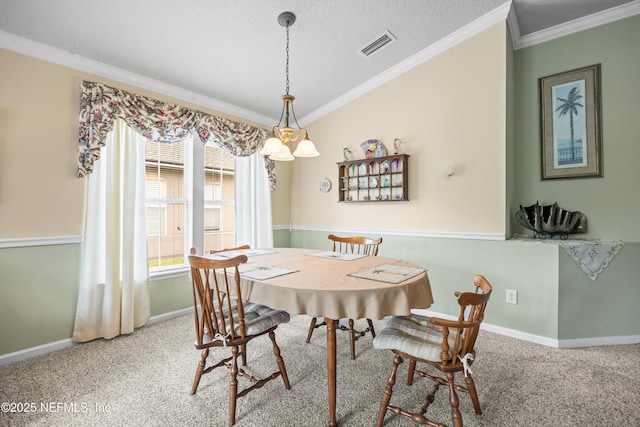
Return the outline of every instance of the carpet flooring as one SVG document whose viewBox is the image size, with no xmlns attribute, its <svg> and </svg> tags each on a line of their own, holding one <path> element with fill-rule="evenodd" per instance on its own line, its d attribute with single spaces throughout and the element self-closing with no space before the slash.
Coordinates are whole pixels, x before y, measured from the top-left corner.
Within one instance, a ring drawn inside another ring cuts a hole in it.
<svg viewBox="0 0 640 427">
<path fill-rule="evenodd" d="M 203 377 L 196 395 L 189 394 L 200 352 L 193 348 L 194 333 L 192 315 L 186 315 L 140 328 L 135 333 L 110 340 L 98 340 L 0 367 L 0 426 L 225 426 L 227 422 L 229 374 L 223 367 Z M 509 427 L 520 426 L 640 426 L 640 345 L 606 346 L 577 349 L 556 349 L 487 332 L 481 331 L 476 345 L 477 357 L 472 367 L 483 414 L 476 415 L 468 395 L 460 393 L 460 406 L 465 426 Z M 291 321 L 279 327 L 276 333 L 292 386 L 288 392 L 279 378 L 238 400 L 236 425 L 240 427 L 311 427 L 328 425 L 325 338 L 323 329 L 316 330 L 310 344 L 305 343 L 309 316 L 292 316 Z M 393 353 L 373 349 L 370 334 L 358 341 L 356 360 L 350 360 L 348 334 L 338 331 L 338 420 L 341 427 L 369 427 L 374 425 L 382 393 L 392 366 Z M 430 381 L 418 378 L 411 387 L 405 384 L 407 365 L 406 361 L 400 367 L 391 403 L 415 410 L 420 407 L 431 385 Z M 269 340 L 266 336 L 250 342 L 247 370 L 257 377 L 275 372 L 276 366 Z M 428 412 L 429 417 L 451 426 L 447 389 L 441 388 Z M 415 425 L 406 418 L 386 413 L 385 427 Z M 378 321 L 374 323 L 379 331 L 383 322 Z M 239 379 L 241 388 L 247 382 Z"/>
</svg>

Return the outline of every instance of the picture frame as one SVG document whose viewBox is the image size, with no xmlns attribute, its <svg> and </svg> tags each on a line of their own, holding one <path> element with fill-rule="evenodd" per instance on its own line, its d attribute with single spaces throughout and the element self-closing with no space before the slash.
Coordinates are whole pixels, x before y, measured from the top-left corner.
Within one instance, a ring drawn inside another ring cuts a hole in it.
<svg viewBox="0 0 640 427">
<path fill-rule="evenodd" d="M 539 83 L 540 98 L 541 180 L 577 178 L 603 177 L 601 122 L 601 82 L 600 77 L 601 63 L 584 67 L 540 78 Z"/>
</svg>

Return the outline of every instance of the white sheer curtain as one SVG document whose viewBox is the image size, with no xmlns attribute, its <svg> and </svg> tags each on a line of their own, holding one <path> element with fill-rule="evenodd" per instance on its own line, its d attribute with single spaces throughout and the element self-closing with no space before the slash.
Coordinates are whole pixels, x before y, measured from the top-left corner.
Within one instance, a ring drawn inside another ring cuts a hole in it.
<svg viewBox="0 0 640 427">
<path fill-rule="evenodd" d="M 235 192 L 236 232 L 236 245 L 248 244 L 253 248 L 273 248 L 273 234 L 270 186 L 269 178 L 265 166 L 263 156 L 257 152 L 250 156 L 244 157 L 236 157 Z"/>
<path fill-rule="evenodd" d="M 83 342 L 102 337 L 109 339 L 121 334 L 126 334 L 143 325 L 150 319 L 149 279 L 147 253 L 145 192 L 145 147 L 136 134 L 119 118 L 108 136 L 106 146 L 101 149 L 101 157 L 94 165 L 94 173 L 89 176 L 89 183 L 84 242 L 80 278 L 80 285 L 73 340 Z"/>
</svg>

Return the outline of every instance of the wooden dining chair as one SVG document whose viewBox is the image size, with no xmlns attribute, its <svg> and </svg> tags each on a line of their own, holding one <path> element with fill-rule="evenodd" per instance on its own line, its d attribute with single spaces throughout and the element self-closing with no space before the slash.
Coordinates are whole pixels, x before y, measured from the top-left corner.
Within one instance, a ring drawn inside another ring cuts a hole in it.
<svg viewBox="0 0 640 427">
<path fill-rule="evenodd" d="M 226 248 L 219 250 L 212 249 L 208 252 L 211 254 L 215 254 L 215 253 L 231 251 L 242 250 L 248 250 L 250 249 L 250 245 L 242 245 L 240 246 L 239 246 L 231 248 Z M 192 251 L 194 249 L 193 247 Z"/>
<path fill-rule="evenodd" d="M 382 242 L 383 238 L 373 239 L 361 236 L 349 237 L 341 237 L 330 234 L 327 238 L 333 242 L 333 251 L 336 252 L 360 254 L 370 256 L 377 256 L 379 246 Z M 337 329 L 349 332 L 350 336 L 351 354 L 351 358 L 355 360 L 355 342 L 360 338 L 366 335 L 367 331 L 371 333 L 374 339 L 376 335 L 375 330 L 371 319 L 367 319 L 368 328 L 360 331 L 355 329 L 354 324 L 354 319 L 345 318 L 338 320 Z M 315 329 L 326 325 L 323 317 L 314 317 L 311 321 L 308 332 L 306 343 L 309 343 Z"/>
<path fill-rule="evenodd" d="M 382 426 L 387 411 L 408 417 L 418 424 L 426 424 L 430 426 L 445 426 L 424 416 L 440 386 L 448 386 L 454 427 L 463 427 L 463 422 L 459 407 L 459 399 L 456 391 L 470 394 L 476 414 L 482 414 L 475 385 L 470 368 L 476 356 L 474 348 L 486 306 L 493 288 L 483 276 L 477 275 L 474 279 L 475 292 L 455 293 L 460 307 L 459 316 L 454 320 L 413 315 L 409 316 L 392 316 L 386 319 L 384 328 L 373 341 L 374 349 L 391 349 L 395 354 L 392 370 L 385 387 L 377 418 L 377 427 Z M 407 384 L 411 385 L 415 375 L 430 379 L 435 383 L 419 412 L 412 412 L 390 404 L 398 367 L 404 358 L 409 359 Z M 432 374 L 416 369 L 418 361 L 440 372 Z M 455 382 L 455 372 L 463 372 L 466 386 Z"/>
<path fill-rule="evenodd" d="M 196 393 L 202 375 L 222 366 L 229 368 L 231 377 L 229 393 L 229 426 L 235 425 L 236 399 L 260 388 L 267 382 L 281 376 L 286 390 L 291 389 L 283 359 L 276 341 L 275 332 L 279 324 L 288 322 L 291 318 L 287 312 L 273 309 L 263 305 L 243 301 L 240 284 L 239 265 L 247 261 L 247 256 L 241 255 L 227 259 L 214 259 L 196 256 L 193 248 L 188 258 L 191 269 L 191 280 L 193 289 L 194 315 L 196 335 L 195 348 L 202 351 L 191 391 L 192 395 Z M 249 341 L 266 334 L 270 337 L 278 369 L 270 375 L 262 379 L 255 378 L 238 367 L 238 357 Z M 223 358 L 216 363 L 207 366 L 206 362 L 211 348 L 223 351 L 230 352 L 230 356 Z M 239 392 L 237 374 L 252 383 Z"/>
<path fill-rule="evenodd" d="M 224 252 L 234 251 L 241 250 L 246 250 L 250 249 L 250 245 L 242 245 L 237 247 L 218 249 L 211 249 L 208 254 L 214 254 Z M 247 353 L 246 348 L 246 343 L 240 346 L 241 364 L 242 366 L 246 366 Z M 191 248 L 191 254 L 196 255 L 196 248 Z"/>
</svg>

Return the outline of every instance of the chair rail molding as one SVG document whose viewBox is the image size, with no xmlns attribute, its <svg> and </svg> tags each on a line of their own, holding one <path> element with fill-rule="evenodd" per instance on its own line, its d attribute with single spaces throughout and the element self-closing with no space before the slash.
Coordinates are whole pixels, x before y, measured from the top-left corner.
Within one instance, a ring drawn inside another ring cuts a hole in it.
<svg viewBox="0 0 640 427">
<path fill-rule="evenodd" d="M 78 244 L 83 243 L 83 235 L 71 235 L 69 236 L 58 236 L 36 237 L 2 239 L 0 239 L 0 248 L 14 248 L 34 246 L 48 246 L 66 244 Z"/>
<path fill-rule="evenodd" d="M 346 227 L 320 226 L 309 226 L 293 224 L 285 225 L 274 225 L 272 230 L 305 231 L 316 231 L 337 233 L 362 234 L 364 235 L 371 234 L 397 236 L 441 238 L 472 240 L 493 240 L 502 241 L 507 240 L 504 234 L 494 233 L 471 233 L 445 232 L 425 230 L 409 230 L 377 229 Z"/>
</svg>

